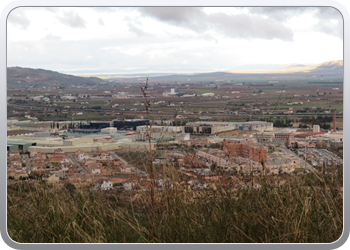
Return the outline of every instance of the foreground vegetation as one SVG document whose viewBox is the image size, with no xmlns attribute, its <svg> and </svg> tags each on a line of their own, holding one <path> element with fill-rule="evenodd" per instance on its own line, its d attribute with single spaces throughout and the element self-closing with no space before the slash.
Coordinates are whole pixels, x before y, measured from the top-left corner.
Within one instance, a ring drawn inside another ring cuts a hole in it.
<svg viewBox="0 0 350 250">
<path fill-rule="evenodd" d="M 176 243 L 197 242 L 201 243 L 210 242 L 249 242 L 264 242 L 285 243 L 290 242 L 305 243 L 334 242 L 342 235 L 343 222 L 342 173 L 336 170 L 331 174 L 317 176 L 313 174 L 254 178 L 254 183 L 260 183 L 261 187 L 257 190 L 250 186 L 235 190 L 226 183 L 221 181 L 214 190 L 202 191 L 200 197 L 197 191 L 190 191 L 183 185 L 175 185 L 161 192 L 155 192 L 155 198 L 152 203 L 148 192 L 139 192 L 141 198 L 133 201 L 125 201 L 123 197 L 135 195 L 122 191 L 100 191 L 78 190 L 72 185 L 66 185 L 61 188 L 54 187 L 42 182 L 19 182 L 8 186 L 7 207 L 7 219 L 8 233 L 13 240 L 21 243 L 30 242 L 99 242 Z M 197 194 L 197 199 L 189 198 L 193 192 Z"/>
</svg>

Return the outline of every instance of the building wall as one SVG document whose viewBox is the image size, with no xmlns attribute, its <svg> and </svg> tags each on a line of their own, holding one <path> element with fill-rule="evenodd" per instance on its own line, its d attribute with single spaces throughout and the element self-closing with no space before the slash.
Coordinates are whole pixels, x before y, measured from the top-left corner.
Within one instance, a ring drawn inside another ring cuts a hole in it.
<svg viewBox="0 0 350 250">
<path fill-rule="evenodd" d="M 275 137 L 275 134 L 273 133 L 268 132 L 266 133 L 258 133 L 253 136 L 257 139 L 258 142 L 270 142 L 274 141 Z"/>
<path fill-rule="evenodd" d="M 109 127 L 107 128 L 105 128 L 101 129 L 101 132 L 104 133 L 113 133 L 117 132 L 117 128 Z"/>
<path fill-rule="evenodd" d="M 177 126 L 152 126 L 152 132 L 181 132 L 182 128 Z M 149 126 L 145 125 L 141 126 L 137 126 L 136 128 L 136 131 L 143 132 L 148 132 L 149 130 Z"/>
<path fill-rule="evenodd" d="M 139 126 L 145 125 L 149 125 L 149 120 L 145 119 L 142 119 L 138 120 L 117 120 L 113 121 L 113 127 L 116 127 L 118 129 L 128 129 L 133 128 L 131 129 L 136 130 L 136 127 Z"/>
<path fill-rule="evenodd" d="M 237 129 L 239 130 L 254 131 L 258 131 L 262 132 L 267 131 L 273 131 L 273 123 L 267 122 L 263 122 L 255 121 L 257 122 L 252 121 L 254 122 L 188 122 L 185 127 L 184 125 L 181 132 L 186 133 L 207 133 L 207 135 L 210 127 L 211 129 L 210 134 L 214 134 L 220 132 L 233 130 Z"/>
<path fill-rule="evenodd" d="M 313 125 L 313 133 L 317 133 L 320 132 L 320 126 L 318 125 Z"/>
<path fill-rule="evenodd" d="M 266 161 L 267 157 L 267 151 L 265 148 L 253 146 L 241 143 L 228 140 L 224 140 L 223 143 L 223 150 L 225 150 L 229 151 L 230 156 L 235 157 L 241 157 L 253 160 L 253 161 L 258 162 Z"/>
<path fill-rule="evenodd" d="M 294 134 L 290 133 L 275 133 L 275 140 L 285 141 L 288 142 L 293 139 L 294 139 Z"/>
<path fill-rule="evenodd" d="M 84 145 L 70 146 L 54 146 L 50 147 L 36 146 L 29 147 L 29 150 L 36 150 L 42 153 L 53 153 L 53 151 L 57 149 L 61 149 L 66 153 L 74 153 L 80 149 L 86 152 L 90 152 L 104 150 L 112 150 L 119 149 L 121 144 L 82 144 Z"/>
<path fill-rule="evenodd" d="M 127 142 L 119 145 L 121 149 L 126 149 L 145 150 L 149 150 L 149 143 L 141 143 L 135 142 L 129 143 L 131 142 Z M 152 150 L 156 149 L 156 145 L 155 143 L 151 143 L 151 148 Z"/>
<path fill-rule="evenodd" d="M 63 142 L 63 146 L 74 146 L 85 143 L 93 143 L 93 138 L 73 138 L 75 139 L 64 140 Z"/>
</svg>

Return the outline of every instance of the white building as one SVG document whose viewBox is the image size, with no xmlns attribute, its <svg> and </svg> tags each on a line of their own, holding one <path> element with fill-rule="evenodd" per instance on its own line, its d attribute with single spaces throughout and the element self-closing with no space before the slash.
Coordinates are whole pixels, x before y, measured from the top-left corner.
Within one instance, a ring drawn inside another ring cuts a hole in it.
<svg viewBox="0 0 350 250">
<path fill-rule="evenodd" d="M 106 133 L 110 134 L 115 133 L 117 132 L 117 128 L 112 127 L 109 127 L 101 129 L 101 133 Z"/>
<path fill-rule="evenodd" d="M 181 132 L 182 130 L 183 129 L 179 126 L 152 126 L 152 131 L 148 131 L 150 130 L 150 126 L 148 125 L 144 125 L 142 126 L 138 126 L 136 127 L 136 131 L 141 132 Z"/>
<path fill-rule="evenodd" d="M 120 167 L 120 171 L 123 172 L 131 172 L 131 168 L 128 166 L 121 165 Z"/>
<path fill-rule="evenodd" d="M 100 174 L 101 173 L 100 168 L 96 167 L 91 167 L 91 173 L 94 174 Z"/>
<path fill-rule="evenodd" d="M 216 95 L 213 93 L 205 93 L 201 95 L 204 97 L 212 97 Z"/>
<path fill-rule="evenodd" d="M 318 125 L 313 125 L 313 133 L 319 133 L 320 131 L 320 126 Z"/>
<path fill-rule="evenodd" d="M 101 190 L 109 190 L 113 189 L 113 185 L 112 182 L 103 180 L 103 183 L 101 185 Z"/>
</svg>

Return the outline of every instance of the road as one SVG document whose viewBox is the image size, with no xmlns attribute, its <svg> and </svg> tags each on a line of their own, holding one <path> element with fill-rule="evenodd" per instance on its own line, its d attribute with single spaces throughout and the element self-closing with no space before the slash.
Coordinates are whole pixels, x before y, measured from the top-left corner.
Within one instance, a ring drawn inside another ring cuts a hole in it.
<svg viewBox="0 0 350 250">
<path fill-rule="evenodd" d="M 67 154 L 68 157 L 74 165 L 78 167 L 79 172 L 83 174 L 84 175 L 86 175 L 86 173 L 82 168 L 78 162 L 76 160 L 71 154 Z"/>
<path fill-rule="evenodd" d="M 148 174 L 144 171 L 142 171 L 128 163 L 127 161 L 113 152 L 110 152 L 112 157 L 115 159 L 120 160 L 123 165 L 129 165 L 132 171 L 136 173 L 137 174 L 142 177 L 146 177 L 147 175 Z"/>
</svg>

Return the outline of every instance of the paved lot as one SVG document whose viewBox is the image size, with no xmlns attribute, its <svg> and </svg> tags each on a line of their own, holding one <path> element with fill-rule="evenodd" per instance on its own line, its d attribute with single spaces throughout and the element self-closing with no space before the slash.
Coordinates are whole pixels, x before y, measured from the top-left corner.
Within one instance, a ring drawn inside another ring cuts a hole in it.
<svg viewBox="0 0 350 250">
<path fill-rule="evenodd" d="M 322 167 L 325 163 L 325 166 L 329 166 L 334 165 L 340 166 L 343 165 L 343 159 L 342 159 L 333 153 L 325 149 L 307 149 L 309 150 L 302 149 L 298 149 L 297 152 L 302 158 L 306 157 L 307 160 L 311 162 L 314 167 Z"/>
</svg>

